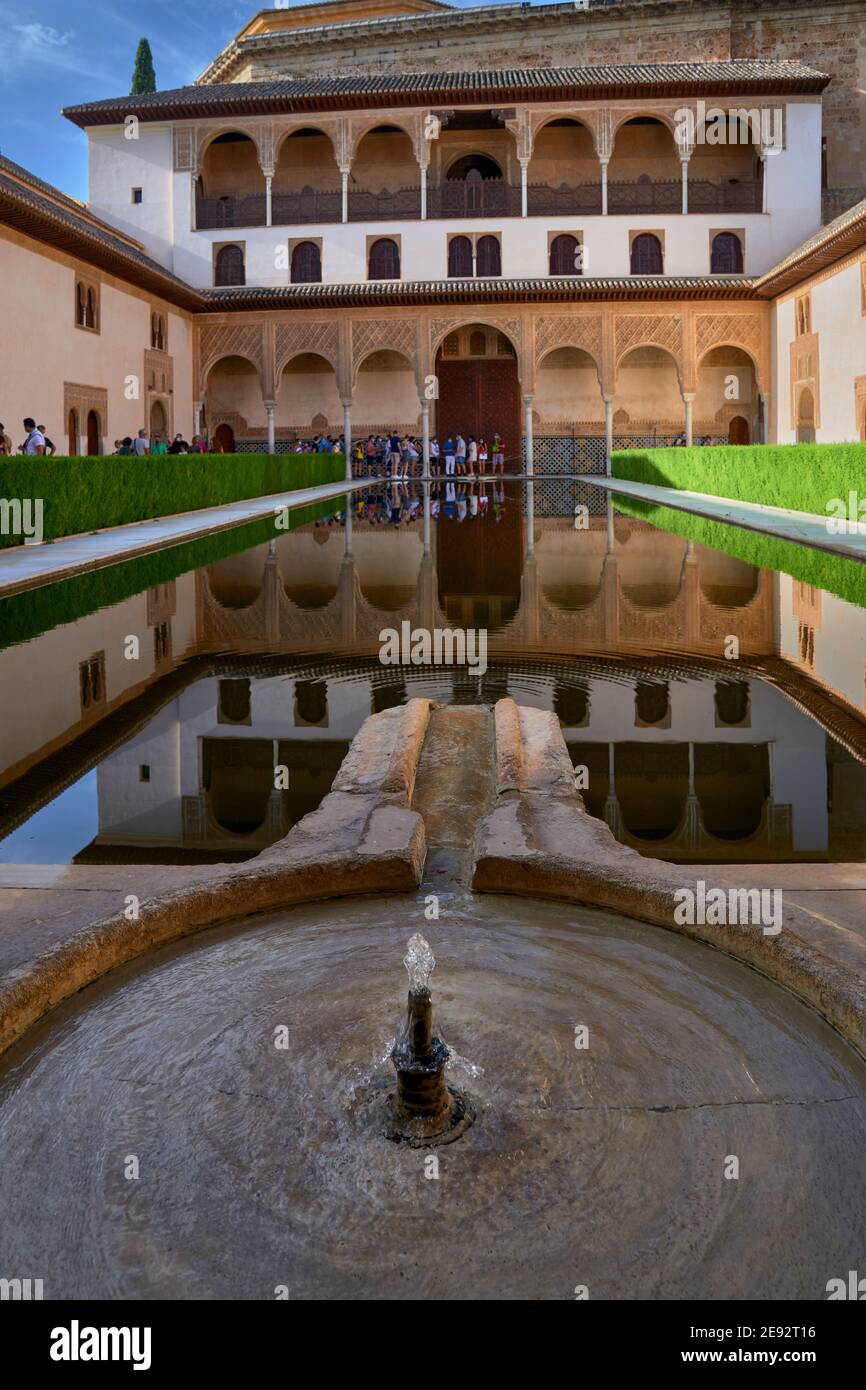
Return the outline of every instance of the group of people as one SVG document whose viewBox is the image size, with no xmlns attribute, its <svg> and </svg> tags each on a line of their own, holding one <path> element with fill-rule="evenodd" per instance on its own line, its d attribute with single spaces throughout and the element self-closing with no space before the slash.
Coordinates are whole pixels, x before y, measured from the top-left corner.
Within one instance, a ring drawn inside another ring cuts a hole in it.
<svg viewBox="0 0 866 1390">
<path fill-rule="evenodd" d="M 56 454 L 56 446 L 49 436 L 45 424 L 37 425 L 33 417 L 27 417 L 21 422 L 25 433 L 25 438 L 16 451 L 13 446 L 11 438 L 6 432 L 4 423 L 0 422 L 0 455 L 10 456 L 16 453 L 29 456 L 52 456 Z"/>
<path fill-rule="evenodd" d="M 397 430 L 387 435 L 369 435 L 366 440 L 358 440 L 353 447 L 353 471 L 356 476 L 397 480 L 409 480 L 423 475 L 423 454 L 421 441 L 409 434 L 401 435 Z M 467 439 L 458 431 L 454 436 L 449 435 L 443 442 L 434 437 L 429 442 L 430 472 L 434 478 L 443 474 L 449 477 L 482 475 L 488 472 L 504 474 L 505 446 L 499 433 L 494 434 L 491 447 L 484 438 L 477 439 L 471 435 Z M 342 440 L 335 447 L 342 450 Z"/>
<path fill-rule="evenodd" d="M 114 455 L 123 456 L 170 455 L 216 453 L 222 452 L 215 441 L 209 442 L 198 434 L 193 435 L 191 442 L 187 442 L 179 432 L 171 442 L 159 435 L 155 435 L 152 442 L 145 429 L 140 429 L 134 439 L 129 436 L 114 441 Z"/>
</svg>

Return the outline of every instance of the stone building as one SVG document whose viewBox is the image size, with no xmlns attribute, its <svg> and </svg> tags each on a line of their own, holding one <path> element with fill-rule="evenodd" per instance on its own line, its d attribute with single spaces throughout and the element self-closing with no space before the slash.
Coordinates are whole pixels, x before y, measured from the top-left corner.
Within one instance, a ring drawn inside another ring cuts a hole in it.
<svg viewBox="0 0 866 1390">
<path fill-rule="evenodd" d="M 0 164 L 0 252 L 12 286 L 8 328 L 27 323 L 34 294 L 46 319 L 51 369 L 41 340 L 17 352 L 0 411 L 8 419 L 38 412 L 80 449 L 111 447 L 111 439 L 143 425 L 151 434 L 204 429 L 228 448 L 280 450 L 319 431 L 503 434 L 512 465 L 531 454 L 542 467 L 601 468 L 611 447 L 687 439 L 852 439 L 863 433 L 859 310 L 864 211 L 859 204 L 822 229 L 822 208 L 853 184 L 857 75 L 841 63 L 830 36 L 861 24 L 860 7 L 840 3 L 687 5 L 678 0 L 457 10 L 432 0 L 334 0 L 259 13 L 190 88 L 85 103 L 64 112 L 89 137 L 90 201 L 85 208 L 6 162 Z M 852 266 L 858 295 L 825 314 L 825 291 L 815 295 L 814 323 L 793 313 L 796 287 L 836 263 Z M 475 67 L 452 65 L 470 41 Z M 834 384 L 821 392 L 822 361 Z"/>
</svg>

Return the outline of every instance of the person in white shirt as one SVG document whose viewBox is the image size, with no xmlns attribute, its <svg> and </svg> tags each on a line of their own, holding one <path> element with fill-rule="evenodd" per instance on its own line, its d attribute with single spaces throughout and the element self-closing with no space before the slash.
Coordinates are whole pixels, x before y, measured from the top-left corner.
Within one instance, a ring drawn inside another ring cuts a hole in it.
<svg viewBox="0 0 866 1390">
<path fill-rule="evenodd" d="M 465 474 L 466 455 L 467 449 L 465 440 L 459 433 L 456 438 L 456 470 L 458 475 Z"/>
<path fill-rule="evenodd" d="M 144 429 L 139 429 L 137 436 L 133 443 L 133 451 L 136 456 L 144 456 L 150 452 L 150 442 Z"/>
<path fill-rule="evenodd" d="M 467 462 L 469 475 L 474 477 L 475 473 L 475 468 L 478 458 L 478 448 L 477 443 L 474 437 L 470 437 L 467 450 Z"/>
<path fill-rule="evenodd" d="M 28 417 L 23 420 L 23 426 L 28 432 L 21 450 L 23 454 L 30 456 L 45 454 L 45 438 L 38 430 L 34 419 Z"/>
</svg>

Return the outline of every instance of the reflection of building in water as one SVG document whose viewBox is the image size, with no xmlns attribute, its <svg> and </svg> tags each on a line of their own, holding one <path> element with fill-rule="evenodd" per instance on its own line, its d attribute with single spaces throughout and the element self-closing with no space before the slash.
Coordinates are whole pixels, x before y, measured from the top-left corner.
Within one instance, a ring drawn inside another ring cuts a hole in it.
<svg viewBox="0 0 866 1390">
<path fill-rule="evenodd" d="M 355 524 L 350 553 L 340 528 L 309 527 L 0 653 L 0 679 L 23 698 L 8 702 L 0 739 L 6 785 L 28 773 L 0 806 L 5 823 L 19 822 L 98 763 L 99 846 L 171 846 L 213 855 L 259 849 L 320 801 L 349 741 L 367 715 L 419 694 L 443 701 L 491 703 L 504 695 L 557 710 L 573 757 L 591 770 L 587 804 L 629 841 L 666 856 L 687 858 L 862 857 L 866 852 L 866 739 L 847 711 L 863 712 L 866 611 L 632 520 L 618 519 L 612 546 L 603 523 L 578 532 L 569 518 L 536 518 L 532 549 L 483 547 L 479 535 L 510 536 L 501 526 L 434 526 L 426 555 L 421 526 Z M 462 626 L 451 612 L 453 595 L 477 627 L 484 591 L 509 594 L 508 604 L 489 619 L 489 667 L 482 679 L 467 668 L 384 667 L 376 662 L 383 628 Z M 744 666 L 723 662 L 725 641 L 736 634 Z M 462 567 L 450 548 L 452 531 L 473 554 Z M 289 789 L 274 785 L 278 765 L 289 768 Z M 124 656 L 130 634 L 139 637 L 138 659 Z M 51 684 L 32 677 L 47 666 L 56 674 Z"/>
</svg>

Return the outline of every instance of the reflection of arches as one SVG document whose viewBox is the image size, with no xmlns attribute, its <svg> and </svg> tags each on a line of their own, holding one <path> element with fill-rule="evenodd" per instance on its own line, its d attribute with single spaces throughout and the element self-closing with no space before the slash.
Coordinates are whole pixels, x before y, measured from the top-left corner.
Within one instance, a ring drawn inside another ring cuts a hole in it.
<svg viewBox="0 0 866 1390">
<path fill-rule="evenodd" d="M 502 178 L 502 170 L 496 160 L 487 155 L 479 154 L 472 154 L 459 157 L 450 165 L 446 173 L 446 180 L 451 181 L 458 181 L 472 182 Z"/>
<path fill-rule="evenodd" d="M 718 233 L 713 239 L 711 250 L 711 264 L 710 269 L 712 274 L 741 274 L 743 270 L 743 254 L 741 241 L 734 233 Z"/>
<path fill-rule="evenodd" d="M 717 724 L 724 726 L 736 726 L 745 724 L 749 712 L 750 696 L 750 687 L 748 681 L 720 680 L 715 683 L 714 698 Z"/>
<path fill-rule="evenodd" d="M 631 248 L 630 273 L 637 275 L 663 275 L 663 259 L 660 239 L 654 233 L 642 233 L 634 237 Z"/>
<path fill-rule="evenodd" d="M 293 249 L 291 259 L 291 283 L 319 283 L 322 279 L 321 253 L 318 245 L 311 241 L 304 241 L 297 244 Z"/>
<path fill-rule="evenodd" d="M 669 686 L 667 682 L 637 680 L 635 687 L 635 722 L 640 725 L 657 726 L 670 721 L 670 701 Z"/>
<path fill-rule="evenodd" d="M 69 456 L 77 456 L 79 449 L 79 424 L 78 413 L 74 408 L 69 410 L 67 423 L 68 435 L 68 452 Z"/>
<path fill-rule="evenodd" d="M 379 238 L 370 245 L 368 260 L 368 278 L 372 280 L 396 280 L 400 278 L 400 254 L 397 242 L 391 238 Z"/>
<path fill-rule="evenodd" d="M 328 722 L 328 691 L 327 682 L 323 680 L 298 680 L 295 686 L 295 725 L 306 725 L 325 726 Z"/>
<path fill-rule="evenodd" d="M 214 819 L 224 830 L 237 835 L 251 834 L 260 828 L 265 820 L 274 783 L 272 741 L 263 739 L 206 739 L 202 743 L 203 788 L 207 795 L 209 808 Z"/>
<path fill-rule="evenodd" d="M 736 445 L 748 445 L 750 442 L 750 430 L 748 422 L 743 416 L 738 415 L 731 418 L 729 423 L 728 438 L 728 443 Z"/>
<path fill-rule="evenodd" d="M 96 411 L 90 410 L 87 416 L 87 455 L 92 456 L 101 454 L 101 434 L 99 418 Z"/>
<path fill-rule="evenodd" d="M 223 246 L 217 253 L 215 258 L 214 281 L 215 286 L 241 286 L 245 284 L 245 270 L 243 249 L 236 245 Z"/>
</svg>

